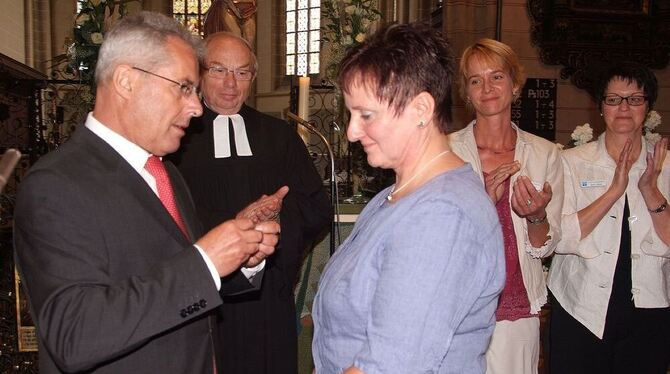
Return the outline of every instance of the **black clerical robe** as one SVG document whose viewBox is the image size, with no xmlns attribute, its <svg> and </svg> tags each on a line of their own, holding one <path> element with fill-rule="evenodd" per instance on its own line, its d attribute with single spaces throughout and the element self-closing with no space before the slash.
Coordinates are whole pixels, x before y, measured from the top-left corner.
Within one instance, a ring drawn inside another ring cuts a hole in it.
<svg viewBox="0 0 670 374">
<path fill-rule="evenodd" d="M 218 311 L 217 353 L 219 372 L 227 374 L 263 374 L 267 373 L 290 374 L 297 372 L 297 327 L 293 291 L 299 269 L 306 250 L 318 234 L 324 231 L 333 216 L 327 194 L 302 141 L 293 128 L 284 121 L 261 113 L 245 105 L 239 113 L 244 119 L 252 156 L 237 156 L 232 125 L 228 125 L 231 142 L 231 158 L 214 158 L 213 121 L 218 115 L 203 105 L 205 109 L 203 116 L 192 120 L 178 152 L 170 157 L 182 173 L 192 193 L 198 215 L 207 229 L 235 216 L 238 211 L 264 194 L 271 194 L 285 184 L 291 189 L 284 200 L 280 216 L 281 234 L 275 253 L 267 259 L 261 291 L 233 297 L 224 296 L 224 304 Z"/>
</svg>

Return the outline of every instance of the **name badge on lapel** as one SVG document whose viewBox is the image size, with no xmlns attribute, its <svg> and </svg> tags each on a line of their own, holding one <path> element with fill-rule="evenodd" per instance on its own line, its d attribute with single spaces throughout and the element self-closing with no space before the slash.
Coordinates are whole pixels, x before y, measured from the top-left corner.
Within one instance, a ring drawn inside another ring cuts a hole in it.
<svg viewBox="0 0 670 374">
<path fill-rule="evenodd" d="M 604 180 L 583 180 L 585 181 L 580 181 L 580 187 L 583 188 L 603 187 L 607 186 L 606 185 L 606 181 Z"/>
</svg>

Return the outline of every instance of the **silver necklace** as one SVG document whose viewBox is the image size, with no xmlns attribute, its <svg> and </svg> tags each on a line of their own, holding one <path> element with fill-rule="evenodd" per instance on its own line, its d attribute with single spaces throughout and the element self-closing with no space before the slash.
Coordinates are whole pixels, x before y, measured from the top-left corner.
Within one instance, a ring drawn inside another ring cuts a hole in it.
<svg viewBox="0 0 670 374">
<path fill-rule="evenodd" d="M 445 150 L 431 159 L 422 167 L 406 182 L 398 188 L 396 189 L 394 184 L 386 198 L 389 202 L 393 201 L 393 196 L 398 193 L 404 189 L 415 179 L 422 173 L 435 161 L 442 156 L 446 154 L 452 152 L 449 150 Z"/>
</svg>

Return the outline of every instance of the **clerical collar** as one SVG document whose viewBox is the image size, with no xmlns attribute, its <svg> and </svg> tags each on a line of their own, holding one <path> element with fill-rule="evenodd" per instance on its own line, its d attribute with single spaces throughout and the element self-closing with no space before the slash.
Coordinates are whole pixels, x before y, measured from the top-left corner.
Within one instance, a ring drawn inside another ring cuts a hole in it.
<svg viewBox="0 0 670 374">
<path fill-rule="evenodd" d="M 243 117 L 237 113 L 230 115 L 218 115 L 213 122 L 214 152 L 214 158 L 226 158 L 231 157 L 231 151 L 229 123 L 232 123 L 234 136 L 235 146 L 237 156 L 253 156 L 250 146 Z"/>
</svg>

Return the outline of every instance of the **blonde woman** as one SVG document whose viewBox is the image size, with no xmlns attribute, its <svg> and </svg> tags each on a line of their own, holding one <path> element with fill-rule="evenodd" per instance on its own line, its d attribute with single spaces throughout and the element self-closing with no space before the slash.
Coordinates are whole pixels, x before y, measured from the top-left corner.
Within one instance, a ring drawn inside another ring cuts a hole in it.
<svg viewBox="0 0 670 374">
<path fill-rule="evenodd" d="M 540 260 L 552 254 L 561 236 L 560 219 L 563 197 L 563 174 L 559 152 L 553 143 L 524 131 L 511 121 L 511 104 L 519 94 L 525 80 L 515 52 L 504 43 L 489 39 L 482 39 L 464 51 L 460 64 L 460 91 L 463 98 L 474 111 L 476 118 L 466 128 L 450 135 L 451 145 L 455 153 L 471 164 L 479 176 L 496 208 L 503 232 L 505 248 L 506 282 L 496 312 L 496 326 L 486 356 L 488 374 L 528 374 L 537 372 L 540 346 L 538 313 L 547 300 L 547 290 Z"/>
</svg>

